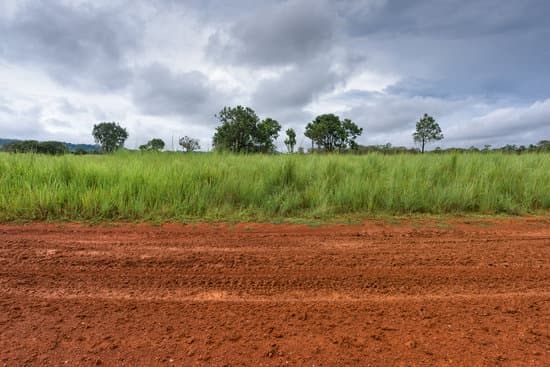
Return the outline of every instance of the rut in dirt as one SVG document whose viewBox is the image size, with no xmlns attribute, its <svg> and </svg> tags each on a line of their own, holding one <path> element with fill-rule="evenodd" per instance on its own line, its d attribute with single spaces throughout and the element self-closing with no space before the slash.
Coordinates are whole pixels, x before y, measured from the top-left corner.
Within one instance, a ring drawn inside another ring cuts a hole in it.
<svg viewBox="0 0 550 367">
<path fill-rule="evenodd" d="M 374 220 L 359 226 L 333 226 L 319 227 L 249 224 L 233 225 L 210 224 L 149 226 L 145 225 L 93 226 L 69 224 L 0 225 L 0 365 L 179 365 L 230 366 L 311 365 L 320 366 L 361 365 L 511 365 L 542 366 L 550 364 L 550 219 L 544 218 L 529 219 L 429 221 L 396 225 Z"/>
</svg>

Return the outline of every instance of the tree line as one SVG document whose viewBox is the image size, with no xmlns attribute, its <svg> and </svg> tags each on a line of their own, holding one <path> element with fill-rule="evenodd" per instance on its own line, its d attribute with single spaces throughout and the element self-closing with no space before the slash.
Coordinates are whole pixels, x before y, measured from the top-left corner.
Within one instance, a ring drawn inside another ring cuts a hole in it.
<svg viewBox="0 0 550 367">
<path fill-rule="evenodd" d="M 65 154 L 70 152 L 67 145 L 61 142 L 53 141 L 47 141 L 41 142 L 34 140 L 26 140 L 24 141 L 13 141 L 2 145 L 2 151 L 6 152 L 17 153 L 36 153 L 41 154 L 60 155 Z"/>
<path fill-rule="evenodd" d="M 426 145 L 444 138 L 441 128 L 432 116 L 425 114 L 417 122 L 412 138 L 420 148 L 394 147 L 390 144 L 371 146 L 362 146 L 357 143 L 357 139 L 365 130 L 349 119 L 342 119 L 334 114 L 322 114 L 306 125 L 304 135 L 311 140 L 310 152 L 345 153 L 365 154 L 373 152 L 385 154 L 410 153 L 424 153 Z M 213 149 L 221 152 L 244 153 L 276 153 L 276 142 L 283 127 L 279 122 L 269 117 L 261 119 L 252 108 L 240 106 L 225 107 L 215 116 L 219 123 L 213 137 Z M 129 135 L 126 129 L 116 122 L 102 122 L 93 126 L 92 135 L 101 152 L 111 153 L 122 148 Z M 66 144 L 59 142 L 18 141 L 2 145 L 2 150 L 8 152 L 29 152 L 49 154 L 62 154 L 69 153 Z M 445 149 L 435 148 L 432 153 L 476 151 L 501 151 L 509 153 L 550 152 L 550 141 L 543 140 L 535 145 L 523 146 L 507 145 L 501 148 L 492 149 L 487 145 L 482 149 L 472 147 L 468 149 L 454 148 Z M 201 149 L 199 140 L 185 135 L 177 141 L 185 152 L 192 152 Z M 294 153 L 297 143 L 295 130 L 290 128 L 285 131 L 284 145 L 289 153 Z M 163 151 L 166 143 L 157 137 L 138 147 L 142 151 Z M 75 154 L 85 154 L 87 151 L 76 151 Z M 305 153 L 304 149 L 300 147 L 297 153 Z"/>
<path fill-rule="evenodd" d="M 214 150 L 223 152 L 242 153 L 276 153 L 276 142 L 282 129 L 281 124 L 276 120 L 268 117 L 261 119 L 253 109 L 239 105 L 235 107 L 225 107 L 215 116 L 220 124 L 216 129 L 212 141 Z M 318 116 L 306 126 L 304 134 L 311 139 L 312 151 L 339 152 L 358 149 L 357 138 L 363 133 L 363 129 L 349 119 L 342 119 L 334 114 L 324 114 Z M 94 139 L 101 147 L 104 152 L 112 152 L 123 147 L 128 135 L 127 130 L 114 122 L 104 122 L 94 126 L 92 133 Z M 200 149 L 199 140 L 185 136 L 179 140 L 179 144 L 187 153 Z M 286 136 L 284 143 L 289 153 L 294 153 L 297 141 L 295 129 L 290 128 L 285 131 Z M 165 144 L 161 139 L 155 138 L 138 148 L 143 151 L 159 151 L 164 149 Z"/>
</svg>

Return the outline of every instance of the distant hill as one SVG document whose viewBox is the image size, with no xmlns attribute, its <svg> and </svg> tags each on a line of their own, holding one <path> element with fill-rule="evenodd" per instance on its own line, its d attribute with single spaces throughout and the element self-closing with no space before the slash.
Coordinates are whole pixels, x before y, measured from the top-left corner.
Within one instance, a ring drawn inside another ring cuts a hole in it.
<svg viewBox="0 0 550 367">
<path fill-rule="evenodd" d="M 87 152 L 96 152 L 100 150 L 100 146 L 96 145 L 86 144 L 82 144 L 64 143 L 68 148 L 70 152 L 74 152 L 78 150 L 83 150 Z"/>
<path fill-rule="evenodd" d="M 0 147 L 5 144 L 15 141 L 16 141 L 18 140 L 12 139 L 4 139 L 0 138 Z"/>
<path fill-rule="evenodd" d="M 66 145 L 70 152 L 74 152 L 78 150 L 83 150 L 87 152 L 95 152 L 100 150 L 100 147 L 98 145 L 86 144 L 77 144 L 62 142 Z M 8 139 L 0 138 L 0 147 L 5 144 L 12 142 L 17 142 L 23 140 L 15 139 Z"/>
</svg>

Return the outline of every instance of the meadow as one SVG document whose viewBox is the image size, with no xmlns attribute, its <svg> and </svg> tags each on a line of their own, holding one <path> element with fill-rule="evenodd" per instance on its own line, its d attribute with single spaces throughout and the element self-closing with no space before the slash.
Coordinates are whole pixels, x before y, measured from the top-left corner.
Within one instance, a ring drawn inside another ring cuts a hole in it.
<svg viewBox="0 0 550 367">
<path fill-rule="evenodd" d="M 368 155 L 239 155 L 121 152 L 111 155 L 53 156 L 0 153 L 0 222 L 36 220 L 69 221 L 187 221 L 205 220 L 272 221 L 299 219 L 317 219 L 326 220 L 346 216 L 363 217 L 367 216 L 413 214 L 522 214 L 547 213 L 550 209 L 550 154 L 516 155 L 495 153 Z"/>
</svg>

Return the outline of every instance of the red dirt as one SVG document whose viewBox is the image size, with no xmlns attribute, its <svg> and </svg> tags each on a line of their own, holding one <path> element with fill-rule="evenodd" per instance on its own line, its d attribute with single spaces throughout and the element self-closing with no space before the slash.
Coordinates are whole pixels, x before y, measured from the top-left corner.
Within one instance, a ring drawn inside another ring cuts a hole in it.
<svg viewBox="0 0 550 367">
<path fill-rule="evenodd" d="M 140 225 L 94 226 L 63 224 L 0 225 L 0 366 L 104 365 L 109 366 L 468 366 L 550 366 L 550 218 L 483 220 L 456 220 L 442 224 L 435 221 L 394 225 L 382 222 L 368 222 L 359 226 L 332 226 L 312 228 L 304 226 L 244 224 L 238 225 Z"/>
</svg>

